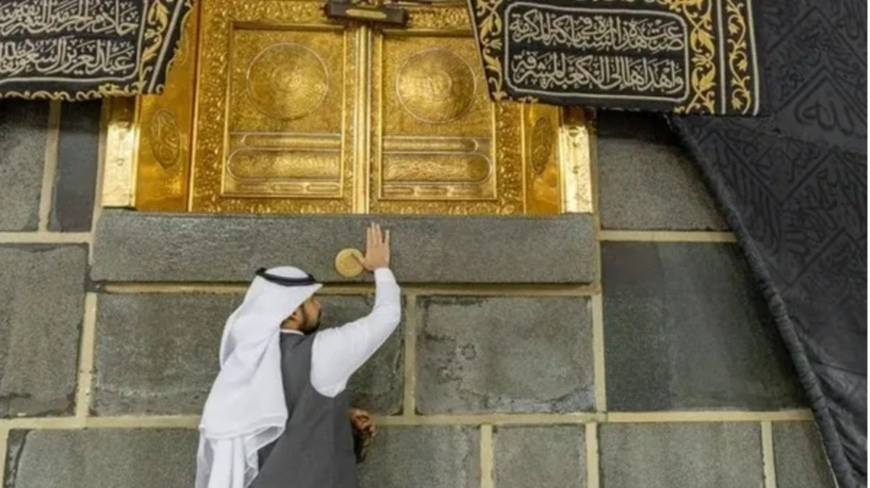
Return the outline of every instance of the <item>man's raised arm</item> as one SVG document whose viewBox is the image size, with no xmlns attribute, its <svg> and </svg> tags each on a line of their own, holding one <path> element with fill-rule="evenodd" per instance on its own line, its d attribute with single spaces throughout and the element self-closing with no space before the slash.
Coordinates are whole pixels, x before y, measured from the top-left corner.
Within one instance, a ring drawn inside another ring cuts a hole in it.
<svg viewBox="0 0 870 488">
<path fill-rule="evenodd" d="M 367 245 L 366 256 L 361 262 L 365 269 L 374 272 L 376 290 L 374 307 L 367 316 L 342 326 L 324 330 L 318 333 L 313 344 L 311 381 L 317 392 L 329 397 L 334 397 L 344 390 L 351 375 L 365 363 L 384 343 L 395 330 L 401 320 L 401 300 L 400 289 L 392 272 L 389 268 L 390 249 L 389 244 L 389 230 L 385 236 L 379 225 L 374 224 L 367 229 Z"/>
</svg>

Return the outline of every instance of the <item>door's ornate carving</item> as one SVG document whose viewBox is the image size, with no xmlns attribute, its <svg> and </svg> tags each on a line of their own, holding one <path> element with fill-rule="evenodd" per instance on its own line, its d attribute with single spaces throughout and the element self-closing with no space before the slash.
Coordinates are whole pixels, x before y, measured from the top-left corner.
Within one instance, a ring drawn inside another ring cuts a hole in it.
<svg viewBox="0 0 870 488">
<path fill-rule="evenodd" d="M 565 111 L 556 107 L 490 101 L 465 4 L 440 2 L 430 5 L 403 5 L 408 20 L 404 26 L 329 19 L 320 1 L 202 0 L 197 16 L 187 24 L 186 40 L 163 95 L 139 98 L 134 109 L 139 136 L 131 163 L 136 165 L 136 208 L 146 210 L 253 213 L 322 213 L 493 214 L 502 215 L 547 214 L 585 210 L 565 198 L 570 194 L 577 201 L 577 189 L 565 187 L 577 178 L 563 178 L 564 170 L 576 171 L 578 150 L 564 148 Z M 587 131 L 582 111 L 578 129 Z"/>
</svg>

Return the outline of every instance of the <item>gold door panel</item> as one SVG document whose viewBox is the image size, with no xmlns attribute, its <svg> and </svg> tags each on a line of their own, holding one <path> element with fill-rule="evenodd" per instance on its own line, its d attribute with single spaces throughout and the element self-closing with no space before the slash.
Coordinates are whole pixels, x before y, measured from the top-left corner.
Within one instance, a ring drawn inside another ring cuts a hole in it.
<svg viewBox="0 0 870 488">
<path fill-rule="evenodd" d="M 234 28 L 231 42 L 231 78 L 228 94 L 227 150 L 223 159 L 221 196 L 225 198 L 250 197 L 293 199 L 342 199 L 342 110 L 344 99 L 344 34 L 341 30 L 308 31 L 248 29 Z"/>
<path fill-rule="evenodd" d="M 178 53 L 173 60 L 167 79 L 167 89 L 163 95 L 138 97 L 136 101 L 137 114 L 139 122 L 137 178 L 136 207 L 144 210 L 159 211 L 183 211 L 187 209 L 190 166 L 194 120 L 195 89 L 197 58 L 198 17 L 194 11 L 187 20 Z"/>
<path fill-rule="evenodd" d="M 353 130 L 354 88 L 353 80 L 354 56 L 353 35 L 342 26 L 327 21 L 320 2 L 227 0 L 202 1 L 200 45 L 201 66 L 197 93 L 198 119 L 190 209 L 194 211 L 257 213 L 351 213 L 354 209 Z"/>
<path fill-rule="evenodd" d="M 499 106 L 490 102 L 478 62 L 475 43 L 463 14 L 464 6 L 437 9 L 430 15 L 414 18 L 406 30 L 394 30 L 376 34 L 372 65 L 372 176 L 370 208 L 373 213 L 484 214 L 510 214 L 523 212 L 522 158 L 507 156 L 512 151 L 518 157 L 521 141 L 517 138 L 512 148 L 499 147 L 499 143 L 511 138 L 511 127 L 517 135 L 520 121 L 518 107 Z M 497 159 L 496 148 L 502 149 L 501 159 Z"/>
<path fill-rule="evenodd" d="M 139 97 L 134 108 L 125 112 L 115 101 L 105 113 L 118 117 L 114 133 L 110 119 L 108 137 L 128 141 L 131 125 L 136 147 L 130 160 L 135 208 L 139 210 L 295 214 L 348 213 L 540 215 L 591 209 L 588 184 L 588 136 L 583 111 L 540 105 L 490 101 L 465 3 L 405 6 L 410 18 L 407 27 L 384 29 L 360 22 L 346 24 L 326 18 L 321 1 L 289 0 L 202 0 L 187 23 L 181 50 L 171 69 L 164 95 Z M 107 179 L 112 178 L 111 191 L 118 193 L 110 202 L 123 203 L 124 160 L 117 149 L 107 148 Z"/>
</svg>

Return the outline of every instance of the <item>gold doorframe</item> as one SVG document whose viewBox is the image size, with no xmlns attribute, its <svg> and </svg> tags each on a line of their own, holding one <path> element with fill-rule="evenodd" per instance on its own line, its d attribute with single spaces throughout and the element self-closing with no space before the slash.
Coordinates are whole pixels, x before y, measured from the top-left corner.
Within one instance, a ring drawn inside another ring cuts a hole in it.
<svg viewBox="0 0 870 488">
<path fill-rule="evenodd" d="M 464 52 L 462 42 L 474 43 L 465 3 L 409 7 L 409 28 L 378 30 L 363 24 L 341 25 L 324 18 L 321 2 L 260 0 L 203 0 L 187 22 L 184 41 L 170 72 L 164 95 L 107 100 L 104 106 L 106 153 L 102 205 L 149 211 L 306 214 L 337 213 L 548 215 L 592 211 L 590 160 L 591 113 L 582 109 L 490 101 L 486 95 L 482 67 L 476 49 Z M 305 85 L 287 101 L 264 98 L 257 112 L 243 104 L 238 86 L 248 82 L 245 103 L 258 95 L 250 90 L 252 66 L 275 64 L 284 59 L 312 58 L 310 64 L 321 62 L 305 44 L 332 54 L 341 49 L 342 60 L 327 59 L 329 74 L 341 71 L 340 92 L 321 89 L 320 79 Z M 411 72 L 409 88 L 429 87 L 429 71 L 475 69 L 478 82 L 463 72 L 448 73 L 469 86 L 472 99 L 438 101 L 402 96 L 401 69 Z M 255 178 L 236 180 L 239 170 L 227 177 L 230 163 L 251 173 L 251 167 L 286 171 L 288 156 L 276 164 L 267 159 L 278 148 L 293 156 L 292 171 L 304 167 L 314 184 L 283 183 Z M 293 125 L 307 102 L 316 97 L 332 97 L 332 110 L 305 125 Z M 470 113 L 477 122 L 476 136 L 467 118 L 451 127 L 449 123 L 417 123 L 408 113 L 419 119 L 438 117 L 445 106 L 449 116 Z M 242 167 L 228 155 L 253 154 L 266 162 L 249 157 Z M 433 38 L 442 47 L 427 48 Z M 313 155 L 311 162 L 300 158 L 299 154 Z"/>
</svg>

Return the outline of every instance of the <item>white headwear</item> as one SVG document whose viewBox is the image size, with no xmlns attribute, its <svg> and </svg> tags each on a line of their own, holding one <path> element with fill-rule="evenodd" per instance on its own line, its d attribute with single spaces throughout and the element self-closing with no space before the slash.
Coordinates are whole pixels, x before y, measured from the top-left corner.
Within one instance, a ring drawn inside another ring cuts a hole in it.
<svg viewBox="0 0 870 488">
<path fill-rule="evenodd" d="M 222 336 L 219 355 L 220 369 L 205 404 L 199 428 L 200 435 L 197 459 L 196 488 L 246 488 L 258 474 L 258 450 L 283 434 L 288 414 L 282 385 L 280 342 L 280 324 L 322 286 L 302 270 L 292 267 L 270 268 L 264 276 L 260 271 L 250 285 L 243 302 L 228 318 Z M 281 284 L 274 282 L 275 277 L 302 280 L 302 284 Z"/>
</svg>

